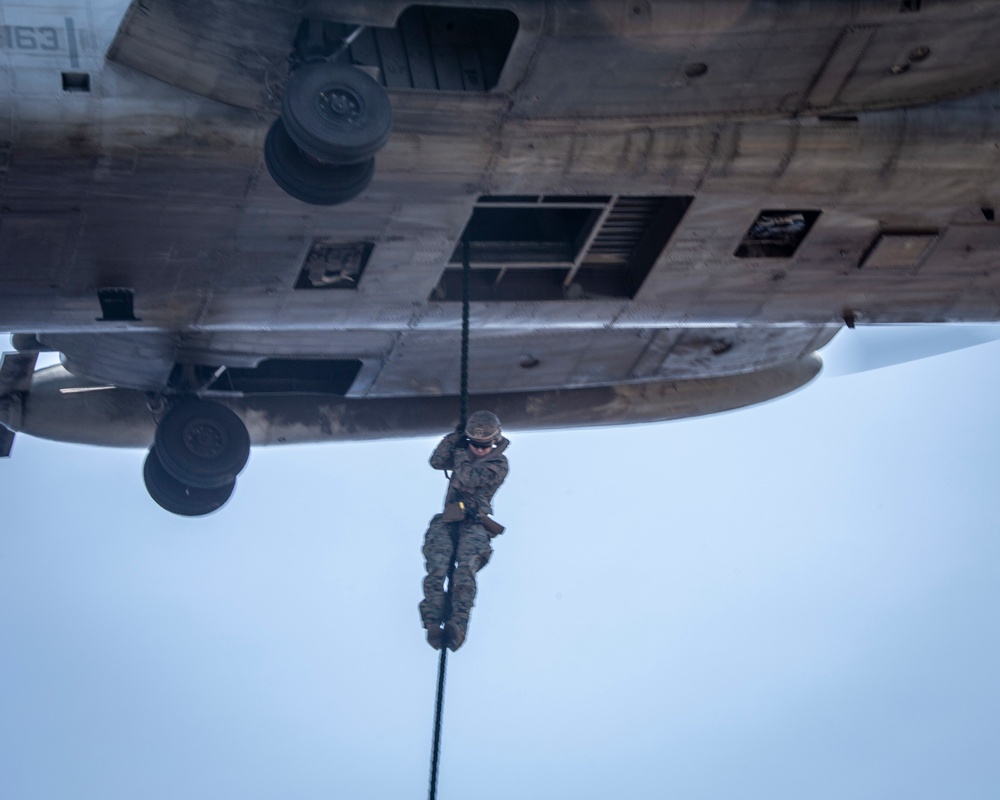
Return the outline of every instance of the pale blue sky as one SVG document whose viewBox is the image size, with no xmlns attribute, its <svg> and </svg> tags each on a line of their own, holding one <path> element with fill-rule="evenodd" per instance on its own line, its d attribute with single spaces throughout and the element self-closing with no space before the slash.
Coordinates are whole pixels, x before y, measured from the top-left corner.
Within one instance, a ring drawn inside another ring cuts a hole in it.
<svg viewBox="0 0 1000 800">
<path fill-rule="evenodd" d="M 439 797 L 730 800 L 990 799 L 1000 796 L 1000 642 L 995 617 L 1000 593 L 998 376 L 999 342 L 909 364 L 840 378 L 824 376 L 795 395 L 750 410 L 677 423 L 575 432 L 511 434 L 511 476 L 496 498 L 497 518 L 509 527 L 482 577 L 468 642 L 449 662 Z M 6 800 L 417 798 L 426 797 L 437 660 L 419 626 L 420 543 L 427 520 L 440 506 L 445 481 L 426 464 L 434 439 L 255 450 L 230 505 L 209 518 L 190 520 L 166 514 L 147 497 L 141 480 L 142 453 L 71 446 L 18 437 L 12 459 L 0 464 L 0 796 Z"/>
</svg>

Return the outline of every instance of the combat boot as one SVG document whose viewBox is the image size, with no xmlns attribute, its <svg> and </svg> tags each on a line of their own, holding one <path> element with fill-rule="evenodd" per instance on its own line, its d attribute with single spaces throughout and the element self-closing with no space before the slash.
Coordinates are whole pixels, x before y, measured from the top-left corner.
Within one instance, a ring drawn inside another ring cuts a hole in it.
<svg viewBox="0 0 1000 800">
<path fill-rule="evenodd" d="M 462 646 L 466 637 L 466 630 L 464 624 L 460 624 L 454 621 L 448 621 L 445 625 L 443 633 L 444 643 L 454 652 Z"/>
<path fill-rule="evenodd" d="M 440 650 L 444 647 L 443 630 L 439 625 L 434 625 L 427 628 L 427 642 L 436 650 Z"/>
</svg>

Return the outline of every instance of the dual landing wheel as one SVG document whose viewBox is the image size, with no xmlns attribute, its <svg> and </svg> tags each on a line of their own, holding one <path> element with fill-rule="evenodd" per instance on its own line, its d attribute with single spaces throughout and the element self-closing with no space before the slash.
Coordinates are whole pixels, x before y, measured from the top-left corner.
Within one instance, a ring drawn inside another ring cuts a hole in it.
<svg viewBox="0 0 1000 800">
<path fill-rule="evenodd" d="M 318 205 L 331 205 L 345 202 L 357 196 L 366 188 L 374 172 L 374 156 L 387 142 L 392 130 L 392 111 L 384 88 L 370 76 L 356 68 L 322 61 L 302 67 L 291 74 L 282 102 L 282 114 L 272 125 L 265 142 L 265 163 L 273 179 L 288 194 L 303 202 Z"/>
<path fill-rule="evenodd" d="M 243 469 L 249 456 L 250 438 L 242 420 L 228 408 L 214 403 L 197 400 L 184 400 L 171 408 L 161 421 L 156 432 L 154 443 L 145 460 L 143 474 L 147 490 L 155 502 L 168 511 L 185 516 L 201 516 L 217 510 L 229 499 L 235 487 L 236 477 Z"/>
</svg>

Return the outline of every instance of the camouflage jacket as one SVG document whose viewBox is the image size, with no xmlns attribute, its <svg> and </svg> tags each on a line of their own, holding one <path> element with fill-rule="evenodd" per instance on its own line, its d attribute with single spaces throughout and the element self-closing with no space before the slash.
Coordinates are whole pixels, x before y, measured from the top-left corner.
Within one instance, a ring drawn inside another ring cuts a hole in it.
<svg viewBox="0 0 1000 800">
<path fill-rule="evenodd" d="M 508 461 L 503 452 L 510 442 L 502 438 L 498 446 L 481 458 L 476 458 L 463 443 L 465 438 L 462 433 L 454 432 L 444 437 L 430 458 L 430 463 L 433 468 L 441 470 L 452 470 L 452 480 L 445 503 L 461 501 L 474 505 L 480 514 L 487 515 L 492 513 L 491 499 L 508 474 Z"/>
</svg>

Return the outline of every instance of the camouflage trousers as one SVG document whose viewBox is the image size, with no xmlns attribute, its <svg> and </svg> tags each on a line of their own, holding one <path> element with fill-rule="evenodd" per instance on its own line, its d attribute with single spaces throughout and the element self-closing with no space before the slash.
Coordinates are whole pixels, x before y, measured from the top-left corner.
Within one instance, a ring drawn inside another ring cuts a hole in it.
<svg viewBox="0 0 1000 800">
<path fill-rule="evenodd" d="M 424 600 L 419 604 L 420 615 L 425 628 L 435 627 L 443 622 L 453 621 L 465 632 L 477 590 L 475 575 L 489 560 L 493 552 L 487 532 L 480 524 L 467 522 L 457 523 L 444 523 L 439 513 L 433 517 L 426 533 L 422 551 L 425 558 L 427 574 L 423 581 Z M 445 582 L 454 551 L 456 564 L 451 581 L 451 614 L 446 618 L 446 604 Z M 453 532 L 456 528 L 458 537 L 457 550 L 453 550 Z"/>
</svg>

